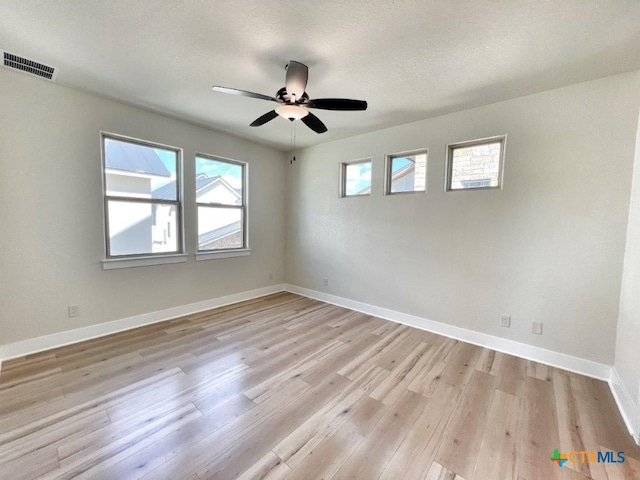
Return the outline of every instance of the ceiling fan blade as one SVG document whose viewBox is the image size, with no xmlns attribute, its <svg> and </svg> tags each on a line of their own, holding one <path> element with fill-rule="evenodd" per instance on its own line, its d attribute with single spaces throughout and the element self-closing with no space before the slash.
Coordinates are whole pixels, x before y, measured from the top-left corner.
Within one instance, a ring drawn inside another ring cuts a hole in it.
<svg viewBox="0 0 640 480">
<path fill-rule="evenodd" d="M 309 114 L 302 118 L 301 117 L 302 122 L 317 133 L 321 134 L 327 131 L 327 128 L 321 120 L 316 116 L 312 113 L 309 112 Z"/>
<path fill-rule="evenodd" d="M 263 125 L 268 122 L 277 117 L 278 115 L 275 110 L 271 110 L 273 111 L 268 112 L 260 117 L 250 124 L 251 127 L 255 127 Z"/>
<path fill-rule="evenodd" d="M 302 98 L 306 88 L 308 77 L 308 67 L 301 63 L 292 60 L 287 64 L 285 86 L 287 94 L 291 97 L 294 96 L 296 100 Z"/>
<path fill-rule="evenodd" d="M 304 104 L 304 107 L 328 110 L 349 111 L 361 111 L 367 109 L 367 101 L 349 99 L 331 98 L 326 98 L 324 99 L 313 99 Z"/>
<path fill-rule="evenodd" d="M 242 90 L 227 87 L 217 86 L 213 86 L 212 89 L 217 92 L 230 94 L 252 98 L 280 102 L 276 98 L 261 94 Z"/>
</svg>

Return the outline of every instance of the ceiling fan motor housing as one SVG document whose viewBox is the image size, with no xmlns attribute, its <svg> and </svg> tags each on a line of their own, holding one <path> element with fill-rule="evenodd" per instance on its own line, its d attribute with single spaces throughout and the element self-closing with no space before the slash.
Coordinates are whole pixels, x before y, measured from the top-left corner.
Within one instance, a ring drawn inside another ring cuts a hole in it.
<svg viewBox="0 0 640 480">
<path fill-rule="evenodd" d="M 287 93 L 286 87 L 283 87 L 277 92 L 275 97 L 285 103 L 293 103 L 291 97 Z M 305 91 L 301 96 L 301 97 L 296 99 L 295 102 L 297 104 L 303 104 L 307 102 L 309 98 L 308 94 Z"/>
<path fill-rule="evenodd" d="M 291 60 L 286 67 L 285 87 L 278 90 L 275 97 L 271 97 L 257 93 L 228 87 L 214 86 L 213 90 L 224 93 L 276 102 L 279 106 L 256 119 L 250 126 L 254 127 L 261 126 L 279 116 L 291 120 L 299 119 L 309 128 L 319 134 L 327 131 L 326 125 L 307 109 L 319 109 L 341 111 L 361 111 L 367 109 L 367 101 L 339 98 L 310 99 L 305 90 L 307 85 L 308 75 L 308 67 L 302 63 Z"/>
</svg>

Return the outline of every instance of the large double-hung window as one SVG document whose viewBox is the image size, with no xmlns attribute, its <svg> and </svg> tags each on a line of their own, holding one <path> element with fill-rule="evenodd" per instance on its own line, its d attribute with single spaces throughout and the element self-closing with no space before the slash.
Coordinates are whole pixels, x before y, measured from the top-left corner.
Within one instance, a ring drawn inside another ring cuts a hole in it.
<svg viewBox="0 0 640 480">
<path fill-rule="evenodd" d="M 180 183 L 181 151 L 177 148 L 110 135 L 104 134 L 102 138 L 106 253 L 107 259 L 114 259 L 134 257 L 157 256 L 183 253 L 181 193 Z"/>
</svg>

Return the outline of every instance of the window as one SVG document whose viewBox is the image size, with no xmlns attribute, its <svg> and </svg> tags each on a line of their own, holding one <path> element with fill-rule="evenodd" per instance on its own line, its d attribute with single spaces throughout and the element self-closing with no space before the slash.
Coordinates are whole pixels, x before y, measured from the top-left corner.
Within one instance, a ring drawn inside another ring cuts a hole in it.
<svg viewBox="0 0 640 480">
<path fill-rule="evenodd" d="M 427 149 L 418 151 L 392 155 L 387 155 L 386 169 L 385 194 L 389 194 L 413 192 L 424 192 L 426 188 Z"/>
<path fill-rule="evenodd" d="M 180 149 L 104 134 L 102 138 L 103 159 L 106 254 L 107 259 L 182 253 L 183 249 L 180 189 Z"/>
<path fill-rule="evenodd" d="M 195 180 L 196 186 L 196 199 L 198 215 L 198 252 L 206 252 L 224 250 L 243 249 L 247 248 L 246 229 L 246 163 L 239 162 L 202 155 L 197 155 L 196 160 Z"/>
<path fill-rule="evenodd" d="M 349 196 L 370 195 L 371 191 L 371 173 L 372 165 L 371 160 L 364 160 L 341 164 L 341 197 Z"/>
<path fill-rule="evenodd" d="M 470 189 L 501 189 L 506 136 L 500 136 L 491 138 L 449 145 L 447 151 L 447 182 L 445 186 L 447 191 Z"/>
</svg>

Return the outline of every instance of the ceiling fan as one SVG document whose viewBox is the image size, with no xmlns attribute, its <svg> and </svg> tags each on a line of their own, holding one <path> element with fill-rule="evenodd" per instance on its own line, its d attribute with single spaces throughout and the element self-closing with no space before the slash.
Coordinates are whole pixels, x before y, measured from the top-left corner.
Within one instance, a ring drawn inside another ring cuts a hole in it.
<svg viewBox="0 0 640 480">
<path fill-rule="evenodd" d="M 279 115 L 292 121 L 299 119 L 311 129 L 317 133 L 323 133 L 327 131 L 325 124 L 316 116 L 307 109 L 311 108 L 338 111 L 362 111 L 367 109 L 367 101 L 337 98 L 310 99 L 305 90 L 308 78 L 308 67 L 300 62 L 291 60 L 285 68 L 286 72 L 285 86 L 279 90 L 274 97 L 237 89 L 219 86 L 212 86 L 214 91 L 253 98 L 272 101 L 280 104 L 277 108 L 263 115 L 249 125 L 253 127 L 260 126 L 274 119 Z"/>
</svg>

